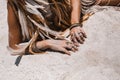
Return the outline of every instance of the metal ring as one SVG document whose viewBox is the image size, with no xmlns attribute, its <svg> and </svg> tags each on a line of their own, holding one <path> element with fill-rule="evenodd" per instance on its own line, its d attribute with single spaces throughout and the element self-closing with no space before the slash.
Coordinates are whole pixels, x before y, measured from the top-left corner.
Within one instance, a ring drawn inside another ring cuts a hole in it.
<svg viewBox="0 0 120 80">
<path fill-rule="evenodd" d="M 80 32 L 77 34 L 82 35 L 82 33 Z"/>
<path fill-rule="evenodd" d="M 71 42 L 66 42 L 67 45 L 72 44 Z"/>
</svg>

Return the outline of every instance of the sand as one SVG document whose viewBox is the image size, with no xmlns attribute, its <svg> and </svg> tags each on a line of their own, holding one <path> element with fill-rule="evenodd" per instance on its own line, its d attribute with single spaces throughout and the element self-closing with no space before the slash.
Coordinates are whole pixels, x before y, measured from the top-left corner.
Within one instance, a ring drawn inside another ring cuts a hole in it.
<svg viewBox="0 0 120 80">
<path fill-rule="evenodd" d="M 70 56 L 54 52 L 48 52 L 48 54 L 33 55 L 29 55 L 23 56 L 18 66 L 14 63 L 19 61 L 16 60 L 19 60 L 18 56 L 11 56 L 9 51 L 7 50 L 6 46 L 8 46 L 8 34 L 7 15 L 6 0 L 0 0 L 0 80 L 120 80 L 120 11 L 116 11 L 118 10 L 112 8 L 108 8 L 98 12 L 92 16 L 85 22 L 84 23 L 84 28 L 88 36 L 84 45 L 81 45 L 78 52 L 74 53 Z"/>
</svg>

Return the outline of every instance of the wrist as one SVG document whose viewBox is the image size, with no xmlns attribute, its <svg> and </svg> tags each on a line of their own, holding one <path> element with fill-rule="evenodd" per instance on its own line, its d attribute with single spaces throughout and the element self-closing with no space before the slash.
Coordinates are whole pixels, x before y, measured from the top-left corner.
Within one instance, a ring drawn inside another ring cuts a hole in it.
<svg viewBox="0 0 120 80">
<path fill-rule="evenodd" d="M 76 27 L 81 27 L 83 26 L 79 23 L 73 23 L 75 24 L 71 24 L 70 29 L 70 30 Z"/>
<path fill-rule="evenodd" d="M 48 44 L 46 40 L 42 40 L 44 41 L 40 41 L 36 42 L 36 48 L 43 50 L 44 50 L 48 48 Z"/>
<path fill-rule="evenodd" d="M 80 23 L 80 20 L 79 19 L 75 20 L 77 19 L 72 19 L 71 22 L 71 24 Z"/>
</svg>

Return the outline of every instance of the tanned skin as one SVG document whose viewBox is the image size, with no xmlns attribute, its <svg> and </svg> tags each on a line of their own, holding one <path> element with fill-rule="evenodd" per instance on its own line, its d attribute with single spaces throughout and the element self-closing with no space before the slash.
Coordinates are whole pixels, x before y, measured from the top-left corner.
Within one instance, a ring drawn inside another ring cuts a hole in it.
<svg viewBox="0 0 120 80">
<path fill-rule="evenodd" d="M 14 45 L 17 44 L 18 44 L 22 42 L 22 36 L 19 22 L 18 22 L 13 10 L 11 6 L 9 4 L 7 5 L 8 9 L 8 20 L 9 34 L 9 46 L 14 49 L 16 49 L 18 48 Z"/>
<path fill-rule="evenodd" d="M 78 45 L 79 45 L 79 43 L 83 44 L 85 40 L 86 36 L 87 38 L 85 31 L 84 32 L 83 28 L 80 27 L 82 26 L 79 26 L 74 28 L 70 31 L 71 37 L 71 41 L 72 41 Z M 71 24 L 78 23 L 79 23 L 81 18 L 80 19 L 81 15 L 81 0 L 71 0 L 71 4 L 73 9 L 71 15 Z M 109 6 L 116 6 L 119 2 L 120 4 L 120 0 L 110 0 Z M 101 3 L 99 5 L 103 6 L 107 4 L 106 3 L 109 1 L 107 0 L 101 0 Z M 79 33 L 82 33 L 82 35 L 79 35 Z M 96 1 L 98 2 L 99 0 Z"/>
<path fill-rule="evenodd" d="M 79 27 L 72 28 L 70 32 L 71 36 L 71 41 L 73 42 L 69 42 L 72 44 L 67 45 L 69 44 L 65 44 L 70 41 L 64 40 L 48 40 L 38 41 L 36 44 L 37 48 L 42 49 L 48 49 L 48 48 L 53 50 L 54 51 L 59 51 L 64 53 L 70 55 L 70 54 L 69 50 L 74 51 L 74 52 L 78 50 L 78 48 L 79 44 L 83 44 L 85 40 L 86 36 L 87 37 L 85 32 L 81 26 L 77 26 Z M 18 22 L 14 12 L 11 6 L 8 3 L 8 18 L 9 34 L 9 46 L 14 49 L 16 49 L 14 50 L 18 49 L 18 47 L 14 45 L 21 43 L 22 41 L 22 36 L 19 22 Z M 80 19 L 81 13 L 81 0 L 71 0 L 72 9 L 71 18 L 71 24 L 78 23 L 79 23 L 81 18 Z M 111 0 L 110 5 L 114 5 L 114 6 L 118 4 L 120 1 L 120 0 Z M 106 0 L 102 0 L 102 3 L 98 4 L 100 5 L 104 5 L 106 4 Z M 77 34 L 80 33 L 81 31 L 82 35 Z"/>
</svg>

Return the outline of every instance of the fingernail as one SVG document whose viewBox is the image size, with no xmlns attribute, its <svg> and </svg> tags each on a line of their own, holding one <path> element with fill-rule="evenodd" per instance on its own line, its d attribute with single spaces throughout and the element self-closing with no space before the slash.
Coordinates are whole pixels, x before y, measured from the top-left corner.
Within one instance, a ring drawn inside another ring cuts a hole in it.
<svg viewBox="0 0 120 80">
<path fill-rule="evenodd" d="M 72 52 L 77 52 L 75 50 Z"/>
<path fill-rule="evenodd" d="M 71 54 L 67 54 L 70 56 L 71 56 Z"/>
<path fill-rule="evenodd" d="M 66 54 L 70 56 L 72 54 L 68 53 Z"/>
</svg>

